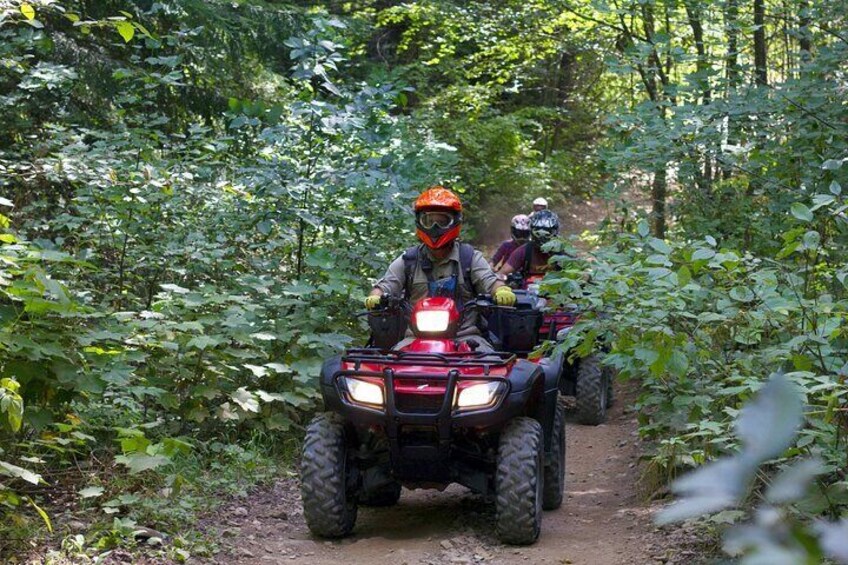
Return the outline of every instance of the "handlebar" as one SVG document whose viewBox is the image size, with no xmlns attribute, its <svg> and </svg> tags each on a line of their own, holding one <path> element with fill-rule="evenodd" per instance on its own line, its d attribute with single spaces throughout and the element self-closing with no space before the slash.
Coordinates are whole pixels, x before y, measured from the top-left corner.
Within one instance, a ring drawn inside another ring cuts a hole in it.
<svg viewBox="0 0 848 565">
<path fill-rule="evenodd" d="M 505 281 L 507 285 L 514 289 L 521 289 L 524 284 L 525 276 L 520 272 L 515 271 L 507 275 Z"/>
<path fill-rule="evenodd" d="M 463 305 L 463 309 L 477 308 L 478 309 L 495 309 L 514 310 L 514 306 L 501 306 L 496 304 L 491 294 L 479 294 L 473 299 L 467 302 Z"/>
<path fill-rule="evenodd" d="M 372 310 L 366 310 L 357 314 L 358 317 L 365 316 L 376 313 L 398 311 L 405 311 L 410 309 L 409 304 L 405 297 L 400 295 L 385 294 L 380 296 L 380 302 L 378 306 Z"/>
<path fill-rule="evenodd" d="M 372 310 L 368 310 L 358 313 L 357 316 L 365 316 L 376 313 L 398 311 L 405 311 L 407 312 L 411 310 L 409 302 L 403 296 L 393 295 L 382 295 L 378 306 Z M 495 302 L 492 294 L 480 294 L 462 305 L 463 309 L 497 309 L 514 310 L 515 308 L 511 306 L 499 306 Z"/>
</svg>

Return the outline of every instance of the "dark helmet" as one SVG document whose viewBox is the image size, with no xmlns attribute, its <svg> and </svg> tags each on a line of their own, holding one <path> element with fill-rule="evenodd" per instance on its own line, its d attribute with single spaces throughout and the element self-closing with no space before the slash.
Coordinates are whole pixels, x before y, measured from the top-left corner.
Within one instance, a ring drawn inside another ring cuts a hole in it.
<svg viewBox="0 0 848 565">
<path fill-rule="evenodd" d="M 534 245 L 538 247 L 546 243 L 558 234 L 560 225 L 558 216 L 552 211 L 545 209 L 537 212 L 533 214 L 530 220 L 531 235 Z"/>
</svg>

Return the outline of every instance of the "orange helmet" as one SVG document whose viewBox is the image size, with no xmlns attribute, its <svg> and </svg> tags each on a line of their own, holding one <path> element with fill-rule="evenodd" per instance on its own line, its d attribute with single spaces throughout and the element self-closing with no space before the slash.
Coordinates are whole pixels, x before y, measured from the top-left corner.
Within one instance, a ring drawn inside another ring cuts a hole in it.
<svg viewBox="0 0 848 565">
<path fill-rule="evenodd" d="M 462 203 L 456 194 L 441 186 L 434 186 L 424 191 L 416 200 L 414 207 L 416 218 L 416 233 L 419 239 L 427 246 L 434 249 L 442 248 L 450 244 L 459 236 L 462 220 Z"/>
</svg>

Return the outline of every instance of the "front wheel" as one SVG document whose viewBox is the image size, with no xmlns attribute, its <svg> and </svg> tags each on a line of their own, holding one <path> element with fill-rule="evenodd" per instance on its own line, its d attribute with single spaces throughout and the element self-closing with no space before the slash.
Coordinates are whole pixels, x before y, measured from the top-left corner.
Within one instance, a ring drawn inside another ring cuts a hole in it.
<svg viewBox="0 0 848 565">
<path fill-rule="evenodd" d="M 499 539 L 504 543 L 518 545 L 526 545 L 534 543 L 539 535 L 541 527 L 543 488 L 543 435 L 542 426 L 533 418 L 519 417 L 512 420 L 502 432 L 499 443 L 497 465 L 495 480 L 496 492 L 496 528 Z"/>
<path fill-rule="evenodd" d="M 579 360 L 576 382 L 576 413 L 578 422 L 590 425 L 597 425 L 603 423 L 606 419 L 606 410 L 608 405 L 607 396 L 608 391 L 607 376 L 601 366 L 599 357 L 594 354 Z"/>
<path fill-rule="evenodd" d="M 327 412 L 318 415 L 310 422 L 305 435 L 301 466 L 301 493 L 305 519 L 310 531 L 319 536 L 329 538 L 337 538 L 349 534 L 353 529 L 357 515 L 357 505 L 356 494 L 348 489 L 347 449 L 343 422 L 337 414 Z"/>
<path fill-rule="evenodd" d="M 551 452 L 545 455 L 543 497 L 543 510 L 551 510 L 559 508 L 562 503 L 565 484 L 565 476 L 566 464 L 565 457 L 566 453 L 565 434 L 565 407 L 558 402 L 556 408 L 551 435 Z"/>
</svg>

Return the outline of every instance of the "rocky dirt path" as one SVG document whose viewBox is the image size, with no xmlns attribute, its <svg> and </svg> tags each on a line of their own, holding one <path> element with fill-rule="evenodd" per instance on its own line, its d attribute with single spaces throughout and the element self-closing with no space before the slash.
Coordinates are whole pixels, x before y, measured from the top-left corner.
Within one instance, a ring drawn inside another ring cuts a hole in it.
<svg viewBox="0 0 848 565">
<path fill-rule="evenodd" d="M 223 509 L 216 520 L 204 526 L 207 532 L 218 538 L 221 551 L 211 562 L 225 564 L 296 563 L 326 565 L 348 563 L 407 565 L 533 563 L 590 565 L 693 562 L 694 552 L 681 547 L 669 532 L 655 529 L 650 518 L 657 507 L 646 504 L 638 493 L 640 443 L 636 435 L 636 417 L 627 407 L 634 395 L 633 390 L 623 389 L 607 423 L 596 428 L 571 424 L 567 427 L 567 497 L 561 509 L 544 513 L 542 534 L 534 546 L 518 548 L 502 545 L 493 537 L 494 507 L 460 486 L 453 486 L 444 491 L 404 491 L 398 506 L 390 508 L 361 508 L 354 535 L 343 540 L 330 542 L 313 538 L 304 524 L 296 479 L 280 480 L 268 489 L 253 493 L 249 498 Z"/>
</svg>

